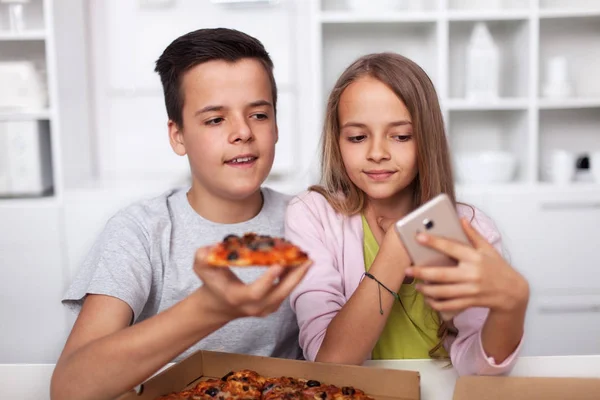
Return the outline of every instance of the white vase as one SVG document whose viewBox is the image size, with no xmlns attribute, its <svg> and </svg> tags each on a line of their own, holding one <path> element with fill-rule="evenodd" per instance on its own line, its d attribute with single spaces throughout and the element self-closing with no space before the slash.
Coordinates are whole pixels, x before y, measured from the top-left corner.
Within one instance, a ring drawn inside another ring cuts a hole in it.
<svg viewBox="0 0 600 400">
<path fill-rule="evenodd" d="M 500 66 L 499 51 L 485 23 L 480 22 L 475 24 L 467 47 L 466 58 L 466 98 L 471 101 L 488 101 L 497 99 L 499 95 L 499 88 Z"/>
<path fill-rule="evenodd" d="M 543 86 L 543 96 L 550 98 L 562 98 L 571 96 L 573 92 L 568 70 L 568 61 L 566 57 L 553 57 L 548 60 L 546 64 L 546 80 Z"/>
</svg>

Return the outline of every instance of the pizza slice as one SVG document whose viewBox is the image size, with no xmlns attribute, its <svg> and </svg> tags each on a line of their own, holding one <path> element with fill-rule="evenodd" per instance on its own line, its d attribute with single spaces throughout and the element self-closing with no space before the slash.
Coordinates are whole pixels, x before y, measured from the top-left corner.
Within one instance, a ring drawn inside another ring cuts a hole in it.
<svg viewBox="0 0 600 400">
<path fill-rule="evenodd" d="M 201 382 L 191 389 L 185 390 L 160 397 L 156 400 L 190 400 L 219 399 L 219 397 L 222 393 L 223 382 L 216 379 L 209 379 Z"/>
<path fill-rule="evenodd" d="M 341 388 L 338 392 L 336 392 L 333 398 L 336 400 L 374 400 L 373 398 L 365 394 L 365 392 L 359 389 L 350 386 L 346 386 Z"/>
<path fill-rule="evenodd" d="M 231 398 L 242 400 L 248 400 L 261 399 L 262 390 L 266 379 L 254 371 L 245 369 L 246 370 L 232 371 L 230 372 L 220 379 L 223 383 L 223 391 L 229 394 Z"/>
<path fill-rule="evenodd" d="M 249 266 L 263 266 L 280 265 L 284 267 L 292 267 L 299 266 L 309 260 L 308 255 L 298 247 L 283 238 L 273 237 L 266 235 L 259 235 L 251 232 L 243 235 L 244 236 L 230 235 L 226 236 L 221 242 L 214 245 L 210 248 L 207 257 L 207 261 L 208 265 L 225 267 L 232 266 L 240 267 Z"/>
<path fill-rule="evenodd" d="M 291 400 L 303 400 L 304 396 L 302 391 L 306 384 L 306 380 L 287 377 L 280 377 L 276 378 L 268 378 L 265 383 L 262 393 L 262 400 L 269 400 L 282 399 Z"/>
<path fill-rule="evenodd" d="M 369 397 L 362 391 L 349 386 L 341 387 L 341 388 L 334 385 L 327 384 L 323 384 L 315 380 L 308 380 L 303 391 L 304 399 L 317 400 L 373 400 L 373 398 Z"/>
</svg>

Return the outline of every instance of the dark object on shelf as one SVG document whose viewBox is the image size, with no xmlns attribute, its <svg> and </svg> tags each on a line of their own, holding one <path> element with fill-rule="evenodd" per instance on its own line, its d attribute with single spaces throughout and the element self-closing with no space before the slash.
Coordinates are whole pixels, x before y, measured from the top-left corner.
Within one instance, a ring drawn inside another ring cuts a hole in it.
<svg viewBox="0 0 600 400">
<path fill-rule="evenodd" d="M 588 155 L 587 154 L 581 156 L 577 158 L 576 165 L 577 170 L 589 170 L 590 168 L 590 160 Z"/>
</svg>

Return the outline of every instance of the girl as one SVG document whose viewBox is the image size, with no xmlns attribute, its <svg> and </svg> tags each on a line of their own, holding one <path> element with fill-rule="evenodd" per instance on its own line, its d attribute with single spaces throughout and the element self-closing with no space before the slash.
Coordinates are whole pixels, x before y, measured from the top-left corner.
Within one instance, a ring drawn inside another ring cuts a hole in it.
<svg viewBox="0 0 600 400">
<path fill-rule="evenodd" d="M 364 56 L 352 64 L 339 78 L 329 98 L 322 141 L 322 185 L 313 187 L 289 203 L 286 218 L 286 236 L 309 253 L 315 264 L 290 299 L 300 327 L 300 344 L 307 359 L 325 362 L 362 364 L 365 359 L 449 358 L 460 374 L 499 374 L 511 369 L 520 346 L 529 291 L 527 281 L 502 259 L 500 237 L 492 221 L 477 209 L 463 205 L 456 206 L 472 246 L 466 246 L 437 237 L 419 236 L 421 243 L 448 254 L 459 261 L 457 268 L 412 266 L 392 223 L 440 193 L 446 193 L 456 205 L 449 152 L 436 92 L 426 73 L 413 62 L 397 54 L 384 53 Z M 439 317 L 439 312 L 453 313 L 457 317 L 446 323 Z"/>
</svg>

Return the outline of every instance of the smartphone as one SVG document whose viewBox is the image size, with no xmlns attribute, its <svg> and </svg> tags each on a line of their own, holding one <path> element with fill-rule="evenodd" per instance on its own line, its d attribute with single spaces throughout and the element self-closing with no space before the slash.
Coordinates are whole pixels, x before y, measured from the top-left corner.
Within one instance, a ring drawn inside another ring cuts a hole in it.
<svg viewBox="0 0 600 400">
<path fill-rule="evenodd" d="M 458 261 L 438 251 L 422 245 L 416 241 L 416 235 L 421 232 L 450 239 L 470 246 L 470 242 L 463 230 L 454 205 L 446 194 L 440 194 L 426 203 L 397 222 L 395 227 L 411 259 L 413 265 L 420 266 L 456 266 Z M 440 312 L 441 318 L 445 321 L 450 321 L 456 316 L 457 312 Z"/>
<path fill-rule="evenodd" d="M 416 235 L 421 232 L 446 238 L 469 245 L 470 243 L 462 228 L 456 209 L 447 195 L 442 193 L 432 199 L 397 222 L 395 227 L 411 259 L 413 265 L 420 266 L 457 266 L 457 261 L 438 251 L 422 245 L 417 242 Z"/>
</svg>

